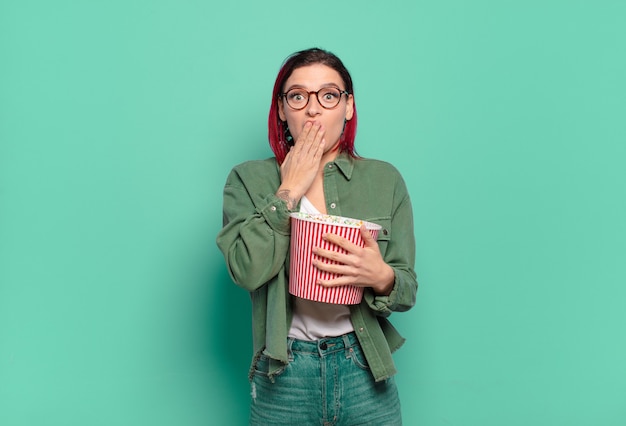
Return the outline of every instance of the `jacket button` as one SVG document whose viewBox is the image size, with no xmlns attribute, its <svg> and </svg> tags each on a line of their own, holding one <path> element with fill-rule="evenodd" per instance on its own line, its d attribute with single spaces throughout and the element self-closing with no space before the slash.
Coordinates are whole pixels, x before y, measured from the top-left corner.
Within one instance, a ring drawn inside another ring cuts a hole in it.
<svg viewBox="0 0 626 426">
<path fill-rule="evenodd" d="M 388 235 L 388 230 L 387 229 L 383 229 L 383 231 L 382 231 L 384 235 Z"/>
<path fill-rule="evenodd" d="M 271 206 L 270 210 L 272 211 L 276 211 L 276 206 Z"/>
<path fill-rule="evenodd" d="M 331 203 L 330 205 L 331 209 L 335 209 L 336 208 L 336 204 L 335 203 Z"/>
<path fill-rule="evenodd" d="M 359 329 L 359 332 L 363 332 L 364 330 L 363 326 L 362 328 L 361 326 Z"/>
</svg>

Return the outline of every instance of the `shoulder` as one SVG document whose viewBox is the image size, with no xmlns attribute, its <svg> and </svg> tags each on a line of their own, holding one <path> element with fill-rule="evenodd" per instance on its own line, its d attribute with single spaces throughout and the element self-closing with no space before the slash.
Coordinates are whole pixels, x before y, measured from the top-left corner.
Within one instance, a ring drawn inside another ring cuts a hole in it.
<svg viewBox="0 0 626 426">
<path fill-rule="evenodd" d="M 278 168 L 275 157 L 273 157 L 260 160 L 252 160 L 241 163 L 233 167 L 232 172 L 242 172 L 264 170 L 274 170 Z"/>
<path fill-rule="evenodd" d="M 359 173 L 373 173 L 377 175 L 381 178 L 389 178 L 402 180 L 401 174 L 395 166 L 388 162 L 380 160 L 367 158 L 358 158 L 353 161 L 355 171 Z"/>
<path fill-rule="evenodd" d="M 364 185 L 371 190 L 379 194 L 383 192 L 393 194 L 394 199 L 402 200 L 408 196 L 408 189 L 406 183 L 399 170 L 392 164 L 388 162 L 375 159 L 359 158 L 354 160 L 354 170 L 352 176 L 354 182 L 360 182 L 359 186 Z"/>
<path fill-rule="evenodd" d="M 263 160 L 252 160 L 241 163 L 233 167 L 229 174 L 226 183 L 227 186 L 241 186 L 258 185 L 264 183 L 271 183 L 275 180 L 280 180 L 280 170 L 275 158 L 271 157 Z"/>
</svg>

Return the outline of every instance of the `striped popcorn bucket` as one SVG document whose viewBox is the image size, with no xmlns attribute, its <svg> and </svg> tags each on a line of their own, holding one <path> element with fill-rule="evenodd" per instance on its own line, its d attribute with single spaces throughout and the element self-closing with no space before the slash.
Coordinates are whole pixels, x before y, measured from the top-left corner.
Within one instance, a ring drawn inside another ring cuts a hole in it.
<svg viewBox="0 0 626 426">
<path fill-rule="evenodd" d="M 347 253 L 343 249 L 322 239 L 322 235 L 326 233 L 338 234 L 363 248 L 364 244 L 360 234 L 360 228 L 363 223 L 376 240 L 381 227 L 376 224 L 355 219 L 331 215 L 311 214 L 298 212 L 291 214 L 291 231 L 289 293 L 298 297 L 315 301 L 336 304 L 359 304 L 363 294 L 363 288 L 349 285 L 336 287 L 324 287 L 316 284 L 318 279 L 333 279 L 339 277 L 339 275 L 318 270 L 311 262 L 313 258 L 312 247 L 319 247 L 338 252 Z M 322 262 L 331 263 L 337 263 L 323 258 L 319 258 Z"/>
</svg>

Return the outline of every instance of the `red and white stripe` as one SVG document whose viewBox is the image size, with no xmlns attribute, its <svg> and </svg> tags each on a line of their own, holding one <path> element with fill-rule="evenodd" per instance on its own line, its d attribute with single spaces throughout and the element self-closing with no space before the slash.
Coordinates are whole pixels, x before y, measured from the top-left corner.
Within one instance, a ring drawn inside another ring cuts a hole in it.
<svg viewBox="0 0 626 426">
<path fill-rule="evenodd" d="M 343 249 L 322 239 L 323 233 L 331 233 L 339 235 L 360 246 L 364 246 L 359 228 L 344 226 L 337 224 L 302 220 L 292 217 L 291 230 L 290 266 L 289 292 L 298 297 L 321 302 L 337 304 L 359 304 L 362 298 L 363 288 L 349 285 L 336 287 L 326 287 L 316 284 L 318 279 L 328 280 L 336 278 L 341 275 L 321 271 L 311 264 L 313 257 L 312 248 L 316 246 L 337 252 L 346 253 Z M 327 263 L 338 263 L 321 257 L 317 259 Z M 373 237 L 377 237 L 378 230 L 370 230 Z"/>
</svg>

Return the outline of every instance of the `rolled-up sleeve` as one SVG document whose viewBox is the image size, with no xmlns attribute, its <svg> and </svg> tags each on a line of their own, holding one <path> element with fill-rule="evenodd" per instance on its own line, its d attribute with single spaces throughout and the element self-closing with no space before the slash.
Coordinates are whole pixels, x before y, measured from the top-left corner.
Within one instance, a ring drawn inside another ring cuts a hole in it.
<svg viewBox="0 0 626 426">
<path fill-rule="evenodd" d="M 366 292 L 364 296 L 368 306 L 381 316 L 388 316 L 394 311 L 408 311 L 415 303 L 418 284 L 414 270 L 415 258 L 415 243 L 412 205 L 404 183 L 400 177 L 396 187 L 395 195 L 400 200 L 392 214 L 391 225 L 391 235 L 384 256 L 384 261 L 394 269 L 395 279 L 393 289 L 389 295 L 375 295 L 373 291 Z"/>
<path fill-rule="evenodd" d="M 290 231 L 289 212 L 284 202 L 272 193 L 266 194 L 251 194 L 236 169 L 230 173 L 224 188 L 223 212 L 224 216 L 224 226 L 217 236 L 217 244 L 224 256 L 228 270 L 234 282 L 249 291 L 254 291 L 275 276 L 284 265 L 289 248 Z"/>
</svg>

